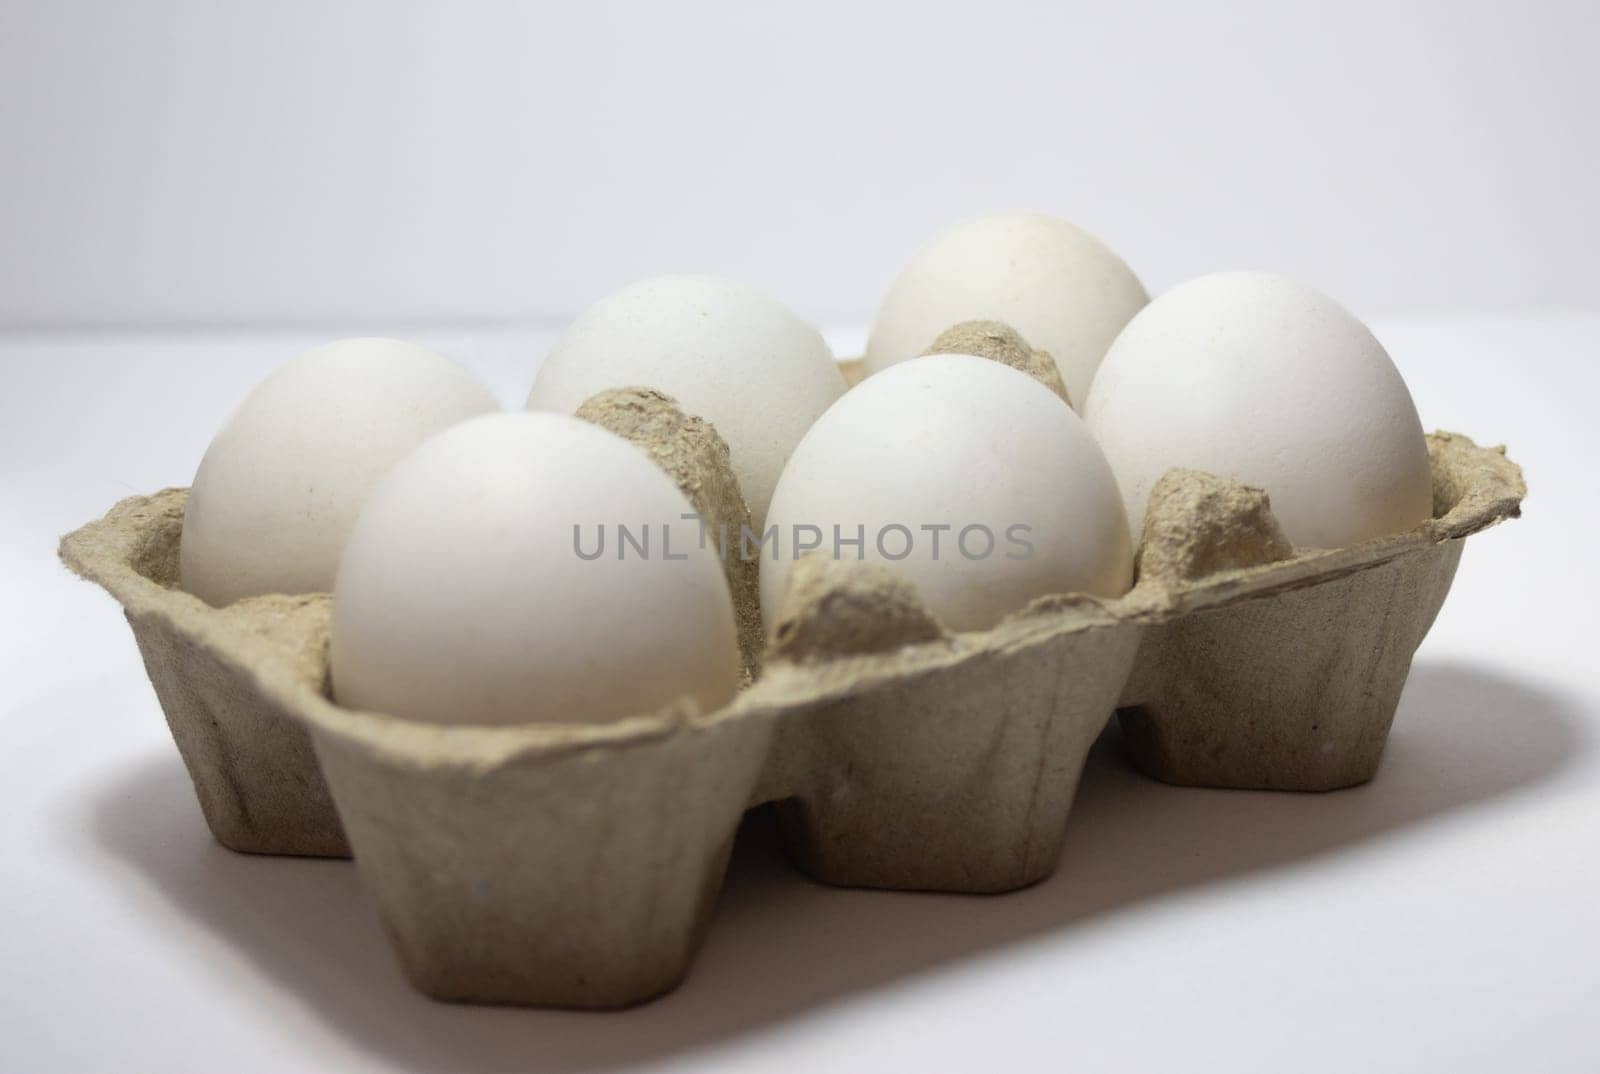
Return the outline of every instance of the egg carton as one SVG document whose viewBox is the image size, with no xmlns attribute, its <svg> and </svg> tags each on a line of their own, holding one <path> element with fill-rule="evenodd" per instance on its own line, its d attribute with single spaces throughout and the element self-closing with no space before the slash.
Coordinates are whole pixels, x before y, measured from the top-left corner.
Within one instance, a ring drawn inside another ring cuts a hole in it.
<svg viewBox="0 0 1600 1074">
<path fill-rule="evenodd" d="M 1028 886 L 1054 871 L 1085 755 L 1115 710 L 1134 764 L 1168 783 L 1307 791 L 1357 785 L 1373 776 L 1413 654 L 1445 598 L 1466 536 L 1520 513 L 1522 473 L 1502 452 L 1445 432 L 1429 436 L 1436 516 L 1410 532 L 1335 551 L 1290 549 L 1259 491 L 1193 471 L 1168 474 L 1153 497 L 1134 589 L 1120 599 L 1046 596 L 984 633 L 949 634 L 905 582 L 886 569 L 809 557 L 796 565 L 758 677 L 722 710 L 703 714 L 685 702 L 606 725 L 440 726 L 345 709 L 330 699 L 328 595 L 254 597 L 215 609 L 176 587 L 185 489 L 132 498 L 62 540 L 63 561 L 120 600 L 213 835 L 226 846 L 248 853 L 354 856 L 407 976 L 424 993 L 446 1000 L 599 1008 L 633 1005 L 680 982 L 707 924 L 742 813 L 771 801 L 793 861 L 831 885 L 993 894 Z M 635 419 L 612 429 L 641 440 L 693 500 L 729 502 L 726 450 L 704 451 L 705 423 Z M 729 567 L 749 657 L 753 574 Z"/>
</svg>

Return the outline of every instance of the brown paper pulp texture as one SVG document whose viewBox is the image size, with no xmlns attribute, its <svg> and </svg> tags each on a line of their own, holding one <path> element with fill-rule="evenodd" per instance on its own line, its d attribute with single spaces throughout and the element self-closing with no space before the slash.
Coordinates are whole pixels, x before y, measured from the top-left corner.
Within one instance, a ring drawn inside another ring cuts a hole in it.
<svg viewBox="0 0 1600 1074">
<path fill-rule="evenodd" d="M 1043 879 L 1054 868 L 1084 755 L 1117 707 L 1135 764 L 1162 781 L 1220 786 L 1324 791 L 1372 776 L 1411 658 L 1448 591 L 1464 537 L 1517 514 L 1525 491 L 1519 469 L 1496 450 L 1444 432 L 1430 436 L 1436 517 L 1410 532 L 1338 551 L 1289 550 L 1251 490 L 1204 475 L 1172 474 L 1141 551 L 1139 584 L 1123 598 L 1044 597 L 988 632 L 950 635 L 889 572 L 812 558 L 799 563 L 758 679 L 720 712 L 700 713 L 682 703 L 608 725 L 444 726 L 343 709 L 328 697 L 328 596 L 266 596 L 215 609 L 175 587 L 185 490 L 129 499 L 62 541 L 62 559 L 121 601 L 211 830 L 223 844 L 248 853 L 354 855 L 406 972 L 420 989 L 441 999 L 589 1007 L 625 1006 L 661 993 L 682 978 L 709 915 L 740 815 L 753 804 L 775 800 L 794 860 L 830 884 L 967 892 L 1005 892 Z M 703 439 L 702 431 L 627 403 L 621 420 Z M 729 499 L 715 478 L 689 473 L 711 511 Z M 723 466 L 726 457 L 700 443 L 699 455 Z"/>
</svg>

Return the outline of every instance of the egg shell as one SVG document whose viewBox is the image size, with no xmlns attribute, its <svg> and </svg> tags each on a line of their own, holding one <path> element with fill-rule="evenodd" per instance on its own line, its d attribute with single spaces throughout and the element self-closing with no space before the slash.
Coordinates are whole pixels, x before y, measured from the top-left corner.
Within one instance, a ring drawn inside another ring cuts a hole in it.
<svg viewBox="0 0 1600 1074">
<path fill-rule="evenodd" d="M 810 425 L 846 388 L 836 361 L 819 333 L 778 302 L 748 287 L 709 276 L 669 275 L 635 283 L 591 306 L 564 332 L 540 368 L 527 402 L 530 409 L 572 413 L 589 397 L 607 389 L 644 386 L 670 395 L 690 414 L 710 421 L 729 445 L 734 469 L 754 520 L 760 524 L 785 461 Z"/>
<path fill-rule="evenodd" d="M 1425 437 L 1411 396 L 1389 356 L 1365 325 L 1327 296 L 1280 276 L 1261 272 L 1225 272 L 1193 279 L 1162 295 L 1136 316 L 1112 345 L 1084 404 L 1086 421 L 1118 477 L 1134 534 L 1140 533 L 1151 493 L 1161 476 L 1173 467 L 1201 470 L 1264 489 L 1287 538 L 1297 546 L 1333 548 L 1407 530 L 1431 516 L 1432 488 Z"/>
<path fill-rule="evenodd" d="M 732 698 L 740 680 L 732 601 L 713 544 L 701 549 L 692 506 L 664 471 L 624 439 L 586 422 L 560 415 L 519 413 L 482 416 L 429 439 L 398 464 L 373 491 L 350 536 L 334 588 L 331 664 L 335 697 L 349 707 L 431 722 L 492 725 L 537 722 L 600 722 L 653 711 L 686 695 L 708 712 Z M 646 547 L 620 544 L 621 525 Z"/>
<path fill-rule="evenodd" d="M 1056 363 L 1070 399 L 1077 405 L 1085 398 L 1094 372 L 1111 341 L 1148 299 L 1147 292 L 1127 265 L 1098 239 L 1066 221 L 1041 214 L 1015 213 L 984 216 L 960 223 L 940 233 L 918 250 L 891 286 L 878 311 L 866 348 L 865 363 L 869 375 L 926 352 L 943 331 L 963 321 L 994 320 L 1013 327 L 1030 345 L 1049 353 Z"/>
<path fill-rule="evenodd" d="M 216 606 L 258 594 L 330 591 L 343 544 L 367 495 L 388 469 L 425 438 L 458 422 L 498 408 L 489 391 L 458 365 L 419 346 L 394 340 L 362 338 L 319 345 L 284 364 L 259 384 L 213 438 L 196 473 L 185 516 L 180 555 L 181 584 L 187 591 Z"/>
<path fill-rule="evenodd" d="M 1072 592 L 1117 596 L 1130 585 L 1132 553 L 1128 529 L 1112 474 L 1079 417 L 1055 394 L 1028 375 L 983 357 L 939 354 L 902 363 L 861 383 L 822 416 L 797 448 L 777 487 L 768 523 L 777 527 L 773 549 L 762 552 L 761 589 L 763 615 L 770 626 L 777 614 L 795 554 L 808 537 L 796 535 L 795 526 L 818 526 L 826 554 L 833 554 L 833 527 L 846 537 L 865 536 L 864 549 L 841 546 L 843 557 L 884 564 L 911 581 L 934 614 L 951 630 L 984 630 L 1041 595 Z M 924 529 L 949 526 L 942 534 Z"/>
</svg>

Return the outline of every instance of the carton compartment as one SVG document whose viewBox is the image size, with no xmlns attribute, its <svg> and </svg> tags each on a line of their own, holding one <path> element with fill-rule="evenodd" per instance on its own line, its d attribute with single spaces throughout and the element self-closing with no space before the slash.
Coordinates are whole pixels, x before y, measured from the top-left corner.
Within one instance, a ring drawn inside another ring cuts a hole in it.
<svg viewBox="0 0 1600 1074">
<path fill-rule="evenodd" d="M 1140 770 L 1159 780 L 1178 785 L 1300 791 L 1331 790 L 1365 782 L 1374 776 L 1414 653 L 1446 595 L 1460 557 L 1460 541 L 1450 541 L 1405 554 L 1387 562 L 1313 585 L 1196 613 L 1149 626 L 1140 648 L 1139 701 L 1117 710 L 1126 752 Z"/>
</svg>

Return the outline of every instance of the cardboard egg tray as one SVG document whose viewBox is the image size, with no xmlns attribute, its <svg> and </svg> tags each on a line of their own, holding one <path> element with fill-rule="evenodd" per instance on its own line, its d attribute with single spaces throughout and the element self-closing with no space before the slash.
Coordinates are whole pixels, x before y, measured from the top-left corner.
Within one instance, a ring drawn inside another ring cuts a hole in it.
<svg viewBox="0 0 1600 1074">
<path fill-rule="evenodd" d="M 352 851 L 407 975 L 426 994 L 448 1000 L 580 1007 L 623 1007 L 663 993 L 682 979 L 714 905 L 739 818 L 751 806 L 775 801 L 788 851 L 801 869 L 830 884 L 933 891 L 1004 892 L 1035 883 L 1054 871 L 1086 752 L 1116 710 L 1134 764 L 1169 783 L 1308 791 L 1351 786 L 1373 776 L 1413 654 L 1447 595 L 1465 537 L 1518 513 L 1525 490 L 1518 466 L 1460 436 L 1430 436 L 1436 516 L 1410 532 L 1331 552 L 1288 548 L 1261 492 L 1202 474 L 1174 472 L 1157 488 L 1140 553 L 1138 585 L 1119 600 L 1047 596 L 986 632 L 949 635 L 905 583 L 884 569 L 809 557 L 797 564 L 758 677 L 723 710 L 704 714 L 682 704 L 608 725 L 444 726 L 344 709 L 329 699 L 329 596 L 263 596 L 214 609 L 176 587 L 185 489 L 132 498 L 62 540 L 61 558 L 121 601 L 212 833 L 226 846 L 249 853 L 342 856 Z M 613 430 L 646 439 L 692 500 L 727 500 L 726 453 L 695 419 L 647 422 L 634 415 Z M 729 571 L 746 614 L 754 573 Z"/>
</svg>

